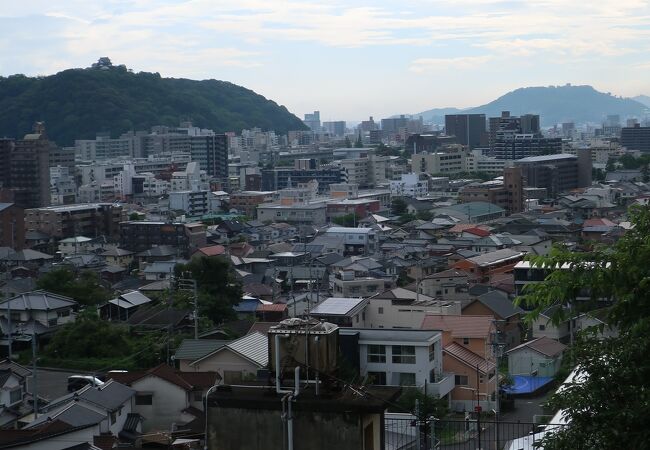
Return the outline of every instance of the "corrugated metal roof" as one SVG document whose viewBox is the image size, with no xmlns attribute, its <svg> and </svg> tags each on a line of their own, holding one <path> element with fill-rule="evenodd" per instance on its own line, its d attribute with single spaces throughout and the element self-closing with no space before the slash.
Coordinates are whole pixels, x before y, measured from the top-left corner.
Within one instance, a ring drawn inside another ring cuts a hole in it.
<svg viewBox="0 0 650 450">
<path fill-rule="evenodd" d="M 180 359 L 193 361 L 203 357 L 226 345 L 230 341 L 207 339 L 184 339 L 175 353 L 175 359 L 180 361 Z"/>
<path fill-rule="evenodd" d="M 345 298 L 329 297 L 310 311 L 312 315 L 345 315 L 349 313 L 359 306 L 368 302 L 362 298 Z"/>
<path fill-rule="evenodd" d="M 227 347 L 245 357 L 253 361 L 262 367 L 266 366 L 268 363 L 268 337 L 262 333 L 256 332 L 244 336 L 241 338 L 228 344 Z"/>
<path fill-rule="evenodd" d="M 443 351 L 464 363 L 470 367 L 474 368 L 478 367 L 479 371 L 487 374 L 496 368 L 496 364 L 490 361 L 489 361 L 477 354 L 455 342 L 453 342 L 444 347 Z"/>
</svg>

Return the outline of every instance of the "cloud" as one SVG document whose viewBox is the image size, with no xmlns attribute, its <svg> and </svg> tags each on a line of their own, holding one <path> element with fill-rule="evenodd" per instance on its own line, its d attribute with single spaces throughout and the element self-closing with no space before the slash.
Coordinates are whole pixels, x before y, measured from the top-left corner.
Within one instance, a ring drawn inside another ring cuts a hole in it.
<svg viewBox="0 0 650 450">
<path fill-rule="evenodd" d="M 410 66 L 409 70 L 416 73 L 430 73 L 445 70 L 461 70 L 474 69 L 492 60 L 492 57 L 488 55 L 483 55 L 481 56 L 453 57 L 451 58 L 420 58 L 413 61 Z"/>
</svg>

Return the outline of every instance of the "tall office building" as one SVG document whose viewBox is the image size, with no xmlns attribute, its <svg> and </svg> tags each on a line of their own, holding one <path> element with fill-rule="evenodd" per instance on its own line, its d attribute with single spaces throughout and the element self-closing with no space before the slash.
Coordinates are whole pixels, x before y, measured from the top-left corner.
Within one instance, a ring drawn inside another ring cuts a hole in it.
<svg viewBox="0 0 650 450">
<path fill-rule="evenodd" d="M 42 123 L 35 123 L 34 132 L 26 135 L 22 140 L 4 139 L 0 140 L 0 183 L 4 192 L 2 198 L 9 199 L 21 208 L 32 208 L 50 205 L 50 188 L 49 153 L 52 143 L 48 140 Z"/>
<path fill-rule="evenodd" d="M 445 131 L 448 136 L 455 136 L 458 143 L 473 148 L 486 144 L 486 118 L 484 114 L 457 114 L 453 115 L 445 115 Z"/>
<path fill-rule="evenodd" d="M 213 135 L 189 136 L 189 151 L 192 161 L 198 162 L 200 170 L 205 170 L 209 177 L 217 179 L 222 182 L 226 182 L 228 177 L 228 137 L 224 134 L 217 134 Z"/>
<path fill-rule="evenodd" d="M 395 134 L 399 132 L 401 128 L 406 128 L 408 124 L 409 119 L 403 115 L 400 115 L 400 117 L 383 119 L 381 121 L 381 128 L 385 136 Z"/>
<path fill-rule="evenodd" d="M 312 114 L 308 113 L 304 115 L 304 119 L 303 122 L 313 131 L 320 131 L 321 127 L 320 116 L 320 112 L 315 110 Z"/>
<path fill-rule="evenodd" d="M 650 127 L 641 127 L 638 123 L 631 127 L 624 127 L 621 131 L 621 145 L 630 150 L 637 150 L 645 153 L 650 152 Z"/>
<path fill-rule="evenodd" d="M 330 121 L 328 122 L 323 122 L 323 127 L 325 131 L 332 135 L 340 137 L 344 136 L 346 131 L 346 121 Z"/>
</svg>

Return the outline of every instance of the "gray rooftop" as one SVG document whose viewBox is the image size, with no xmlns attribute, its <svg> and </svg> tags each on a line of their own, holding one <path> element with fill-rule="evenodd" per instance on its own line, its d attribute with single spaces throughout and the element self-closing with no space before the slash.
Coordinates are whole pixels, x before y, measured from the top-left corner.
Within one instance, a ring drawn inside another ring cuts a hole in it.
<svg viewBox="0 0 650 450">
<path fill-rule="evenodd" d="M 311 315 L 341 315 L 341 316 L 349 314 L 356 309 L 365 305 L 368 302 L 362 298 L 345 298 L 331 297 L 328 298 L 311 310 Z"/>
<path fill-rule="evenodd" d="M 268 339 L 267 335 L 258 332 L 254 332 L 236 340 L 226 345 L 228 348 L 253 361 L 262 367 L 266 366 L 268 363 Z"/>
<path fill-rule="evenodd" d="M 36 419 L 25 427 L 25 429 L 30 429 L 54 420 L 59 420 L 68 424 L 74 427 L 80 427 L 98 424 L 108 417 L 107 416 L 97 412 L 90 408 L 80 403 L 70 403 L 59 410 L 41 414 L 37 419 Z"/>
<path fill-rule="evenodd" d="M 533 156 L 520 159 L 514 162 L 517 164 L 521 163 L 548 162 L 563 160 L 573 159 L 577 159 L 577 156 L 569 154 L 553 154 L 549 155 Z"/>
<path fill-rule="evenodd" d="M 184 339 L 176 351 L 175 356 L 176 360 L 184 359 L 193 361 L 203 357 L 226 345 L 229 341 L 206 339 Z"/>
<path fill-rule="evenodd" d="M 441 335 L 441 331 L 435 330 L 417 330 L 395 329 L 384 329 L 348 328 L 339 328 L 339 334 L 346 335 L 350 335 L 359 334 L 359 338 L 360 342 L 367 341 L 410 342 L 427 344 Z"/>
<path fill-rule="evenodd" d="M 0 303 L 3 309 L 10 309 L 16 311 L 39 310 L 51 310 L 75 306 L 77 302 L 70 298 L 45 291 L 32 291 L 34 292 L 25 293 L 4 301 Z"/>
</svg>

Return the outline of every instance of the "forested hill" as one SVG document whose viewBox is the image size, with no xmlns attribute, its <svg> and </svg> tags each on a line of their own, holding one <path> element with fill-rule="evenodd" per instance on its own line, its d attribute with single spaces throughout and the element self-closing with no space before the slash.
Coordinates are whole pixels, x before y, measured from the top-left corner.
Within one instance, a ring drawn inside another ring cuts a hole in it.
<svg viewBox="0 0 650 450">
<path fill-rule="evenodd" d="M 97 132 L 108 131 L 114 137 L 130 130 L 146 130 L 155 125 L 178 126 L 180 121 L 191 121 L 193 125 L 221 132 L 257 127 L 282 133 L 291 130 L 305 130 L 304 123 L 285 108 L 246 88 L 227 82 L 215 80 L 196 81 L 187 79 L 163 78 L 157 73 L 131 72 L 124 66 L 97 67 L 96 63 L 93 68 L 66 70 L 47 77 L 29 77 L 22 75 L 0 77 L 0 137 L 21 137 L 30 131 L 35 121 L 44 121 L 49 138 L 61 145 L 72 145 L 75 139 L 93 139 Z"/>
</svg>

